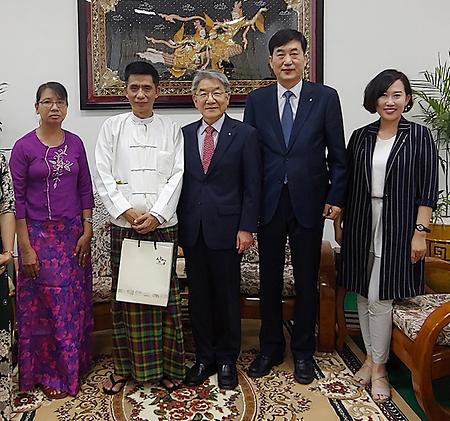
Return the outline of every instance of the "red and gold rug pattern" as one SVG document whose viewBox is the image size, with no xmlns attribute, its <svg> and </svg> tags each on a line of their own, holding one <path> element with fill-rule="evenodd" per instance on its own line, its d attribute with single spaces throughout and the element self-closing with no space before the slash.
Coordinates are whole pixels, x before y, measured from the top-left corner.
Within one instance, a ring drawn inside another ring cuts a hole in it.
<svg viewBox="0 0 450 421">
<path fill-rule="evenodd" d="M 415 420 L 419 419 L 393 389 L 393 399 L 382 405 L 375 404 L 371 398 L 369 391 L 357 385 L 351 378 L 360 363 L 361 356 L 355 344 L 347 345 L 344 353 L 315 354 L 315 367 L 316 379 L 308 386 L 298 384 L 293 380 L 293 360 L 287 355 L 283 364 L 273 369 L 268 376 L 258 379 L 247 377 L 246 370 L 256 353 L 258 326 L 246 323 L 241 355 L 238 362 L 239 387 L 233 391 L 225 391 L 218 388 L 216 375 L 210 377 L 203 385 L 193 388 L 183 387 L 171 392 L 156 384 L 139 384 L 129 381 L 120 393 L 113 396 L 106 396 L 101 389 L 104 379 L 114 370 L 110 355 L 97 356 L 95 367 L 83 382 L 81 390 L 76 397 L 53 401 L 47 400 L 39 390 L 29 394 L 19 394 L 15 400 L 15 421 L 66 421 L 70 420 L 83 421 L 93 420 L 110 421 L 251 421 L 342 420 Z"/>
</svg>

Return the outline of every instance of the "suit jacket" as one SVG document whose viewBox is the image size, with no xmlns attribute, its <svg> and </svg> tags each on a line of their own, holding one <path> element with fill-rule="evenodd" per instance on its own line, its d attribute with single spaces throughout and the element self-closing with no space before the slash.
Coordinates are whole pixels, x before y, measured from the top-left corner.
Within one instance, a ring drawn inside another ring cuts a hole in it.
<svg viewBox="0 0 450 421">
<path fill-rule="evenodd" d="M 390 154 L 387 161 L 384 190 L 382 218 L 383 234 L 380 279 L 380 300 L 403 298 L 423 294 L 423 261 L 412 264 L 410 260 L 412 238 L 414 233 L 418 209 L 420 205 L 432 207 L 436 206 L 438 191 L 438 164 L 437 151 L 430 132 L 428 128 L 402 118 L 399 123 L 397 134 Z M 341 260 L 342 265 L 338 281 L 348 289 L 367 297 L 369 284 L 368 257 L 372 234 L 372 210 L 371 201 L 372 179 L 372 161 L 380 120 L 358 129 L 352 134 L 348 147 L 349 164 L 348 193 L 344 215 L 344 227 Z"/>
<path fill-rule="evenodd" d="M 261 163 L 260 154 L 256 131 L 253 127 L 231 118 L 226 115 L 207 174 L 203 170 L 198 145 L 197 130 L 201 124 L 201 120 L 183 127 L 185 147 L 185 168 L 182 191 L 178 207 L 180 244 L 186 247 L 193 246 L 197 240 L 201 229 L 207 246 L 212 249 L 227 249 L 234 248 L 236 244 L 236 237 L 238 230 L 256 232 L 259 213 L 261 186 Z"/>
<path fill-rule="evenodd" d="M 325 203 L 342 207 L 344 203 L 346 182 L 346 156 L 341 108 L 337 92 L 329 87 L 304 81 L 288 147 L 285 146 L 279 114 L 276 84 L 253 91 L 248 97 L 243 121 L 257 128 L 262 152 L 263 168 L 262 224 L 270 222 L 278 205 L 286 173 L 288 178 L 288 187 L 294 213 L 299 223 L 307 229 L 323 225 L 322 211 Z"/>
</svg>

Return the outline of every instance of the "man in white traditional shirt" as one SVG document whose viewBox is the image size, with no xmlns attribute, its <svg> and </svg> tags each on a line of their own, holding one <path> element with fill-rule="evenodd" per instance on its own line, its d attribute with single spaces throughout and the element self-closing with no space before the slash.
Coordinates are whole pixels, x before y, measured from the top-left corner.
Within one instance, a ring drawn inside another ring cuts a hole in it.
<svg viewBox="0 0 450 421">
<path fill-rule="evenodd" d="M 103 387 L 105 393 L 111 395 L 119 393 L 129 377 L 139 382 L 158 382 L 168 389 L 174 389 L 180 385 L 185 373 L 179 290 L 175 273 L 175 256 L 177 248 L 178 232 L 176 209 L 181 190 L 183 174 L 183 136 L 179 125 L 167 117 L 154 114 L 153 105 L 159 94 L 159 76 L 155 68 L 147 62 L 132 62 L 125 68 L 126 95 L 133 111 L 108 118 L 101 128 L 95 151 L 96 172 L 94 179 L 97 190 L 112 219 L 111 237 L 113 348 L 114 372 L 106 380 Z M 122 241 L 126 238 L 174 242 L 174 255 L 168 305 L 164 307 L 115 301 Z"/>
</svg>

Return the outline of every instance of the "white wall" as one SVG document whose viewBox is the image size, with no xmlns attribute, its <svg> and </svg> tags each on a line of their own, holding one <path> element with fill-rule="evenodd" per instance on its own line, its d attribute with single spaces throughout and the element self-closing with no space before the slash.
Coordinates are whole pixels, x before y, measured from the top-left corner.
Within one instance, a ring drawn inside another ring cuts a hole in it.
<svg viewBox="0 0 450 421">
<path fill-rule="evenodd" d="M 450 49 L 450 0 L 325 0 L 325 21 L 324 25 L 325 43 L 324 66 L 325 70 L 325 83 L 335 87 L 339 92 L 343 107 L 346 133 L 348 138 L 354 129 L 375 119 L 362 108 L 363 90 L 371 78 L 384 68 L 396 68 L 406 73 L 409 78 L 416 79 L 421 77 L 420 72 L 433 69 L 437 62 L 438 52 L 444 60 Z M 408 113 L 408 119 L 417 114 L 414 109 Z"/>
<path fill-rule="evenodd" d="M 405 72 L 411 78 L 419 78 L 419 72 L 434 67 L 439 51 L 444 58 L 450 48 L 450 0 L 434 0 L 426 2 L 421 0 L 325 0 L 324 49 L 325 83 L 335 87 L 341 95 L 347 138 L 352 130 L 373 119 L 361 106 L 363 89 L 369 80 L 379 71 L 388 67 L 395 67 Z M 0 147 L 11 147 L 17 138 L 37 125 L 37 120 L 33 105 L 35 90 L 43 81 L 56 80 L 61 82 L 68 88 L 70 104 L 69 113 L 64 126 L 80 135 L 85 142 L 91 162 L 97 133 L 103 120 L 115 111 L 80 111 L 79 102 L 77 13 L 77 0 L 0 0 L 0 80 L 9 83 L 8 90 L 0 102 L 0 119 L 3 123 L 3 131 L 0 135 Z M 183 109 L 179 110 L 158 110 L 163 114 L 169 114 L 183 124 L 190 122 L 197 118 L 196 110 Z M 231 109 L 230 114 L 238 118 L 242 117 L 242 110 Z"/>
<path fill-rule="evenodd" d="M 102 123 L 106 117 L 124 111 L 81 111 L 79 99 L 77 0 L 0 0 L 0 80 L 8 83 L 8 90 L 0 99 L 0 119 L 3 130 L 0 134 L 0 147 L 11 147 L 16 139 L 36 126 L 38 122 L 34 107 L 36 89 L 40 84 L 49 80 L 59 81 L 67 88 L 69 96 L 69 106 L 68 115 L 64 123 L 64 127 L 80 135 L 86 145 L 91 165 L 93 156 L 96 137 Z M 162 114 L 169 114 L 181 123 L 186 125 L 199 117 L 196 110 L 181 109 L 177 110 L 157 110 Z M 238 118 L 242 118 L 242 109 L 231 109 L 229 115 Z"/>
</svg>

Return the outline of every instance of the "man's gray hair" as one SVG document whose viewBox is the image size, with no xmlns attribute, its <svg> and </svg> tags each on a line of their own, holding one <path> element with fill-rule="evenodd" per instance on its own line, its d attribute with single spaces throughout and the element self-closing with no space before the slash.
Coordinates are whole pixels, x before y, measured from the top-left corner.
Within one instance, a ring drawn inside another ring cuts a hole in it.
<svg viewBox="0 0 450 421">
<path fill-rule="evenodd" d="M 192 94 L 195 94 L 201 81 L 205 79 L 215 79 L 221 82 L 224 87 L 225 92 L 230 92 L 231 89 L 229 80 L 222 72 L 215 70 L 210 69 L 204 70 L 197 71 L 193 79 L 191 89 Z"/>
</svg>

